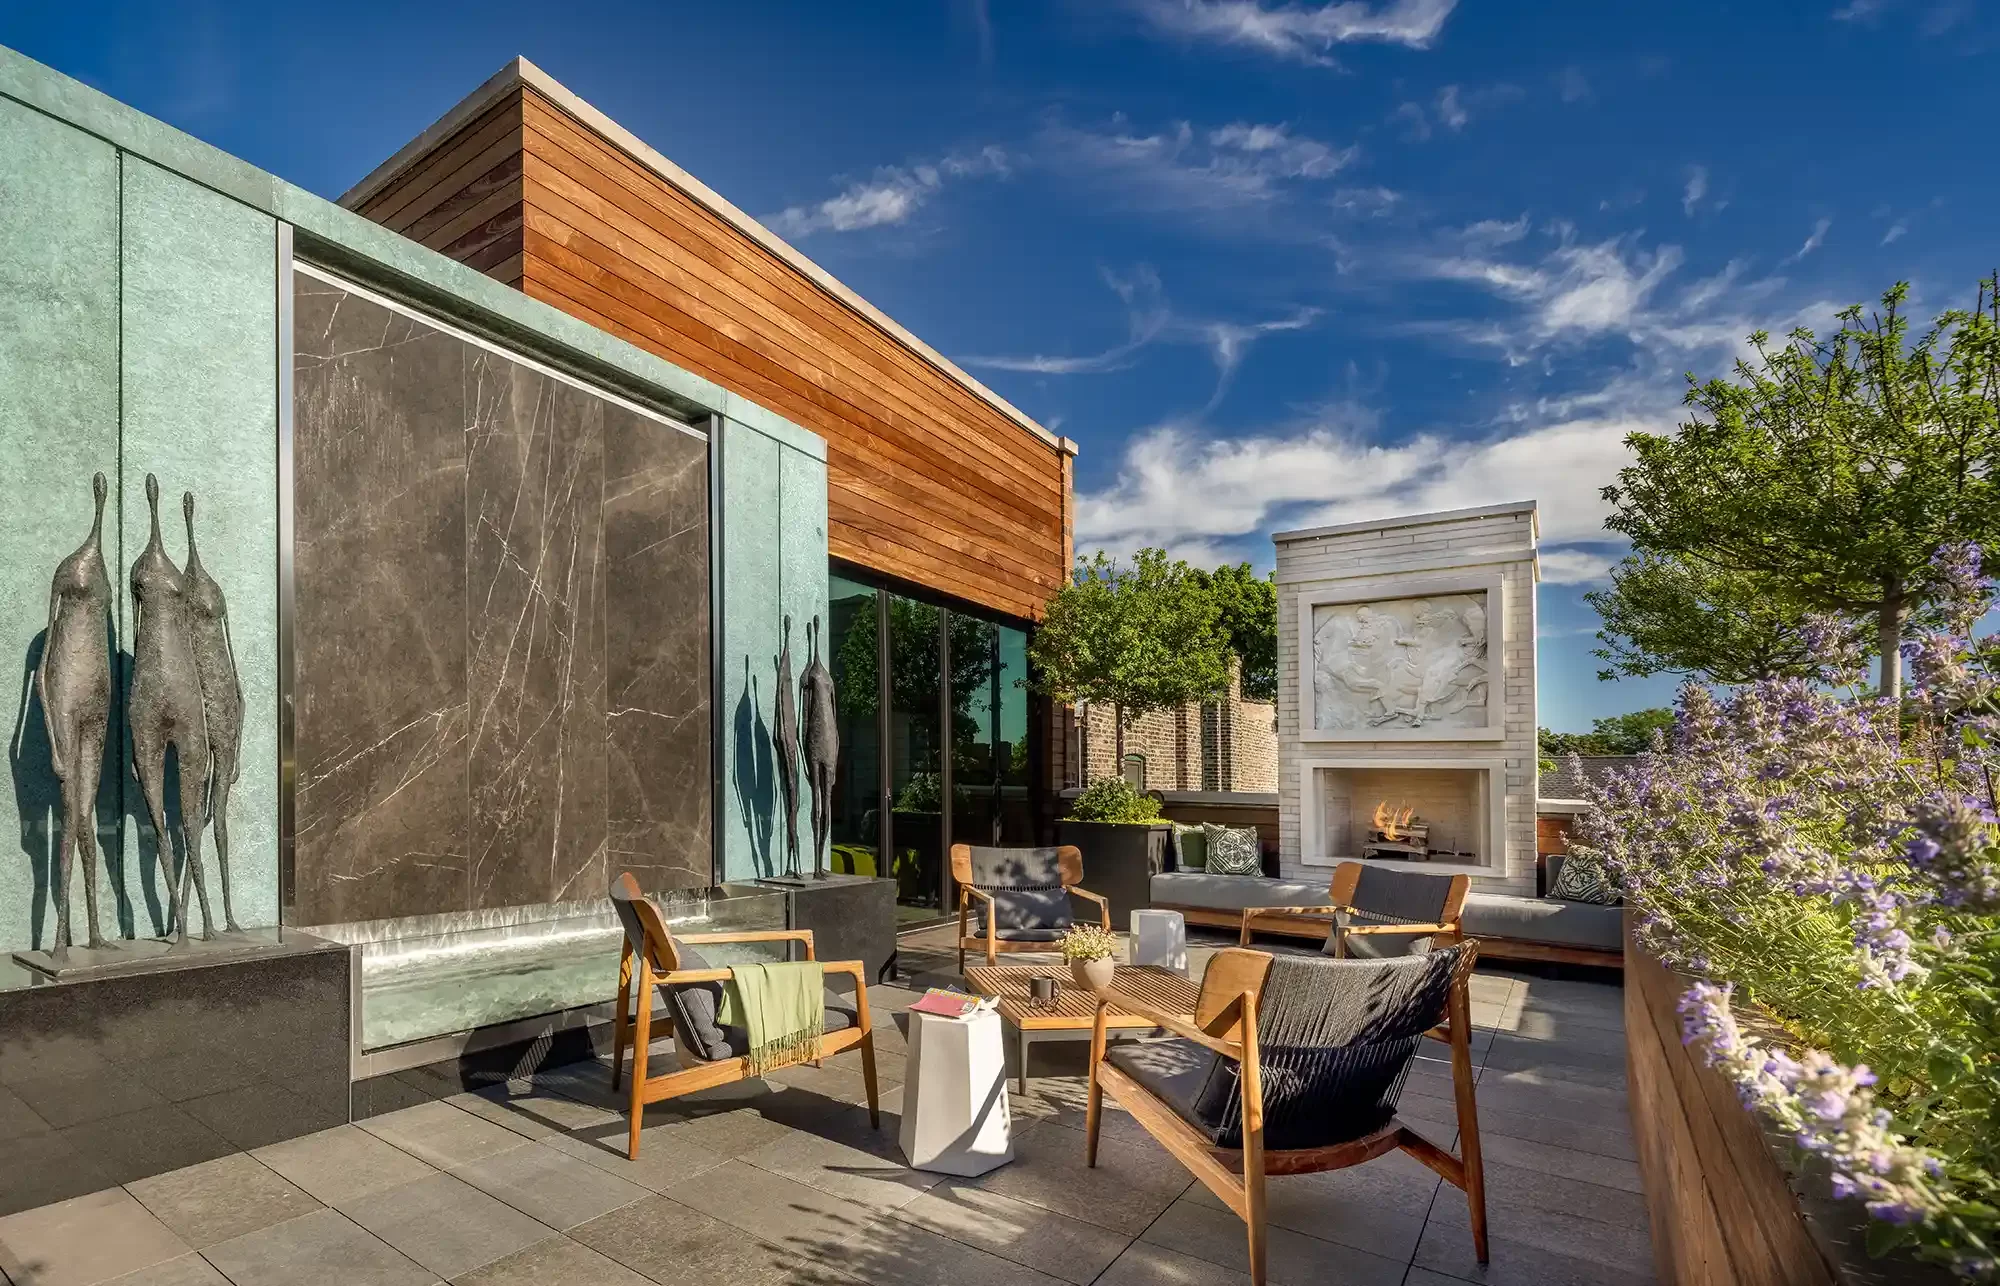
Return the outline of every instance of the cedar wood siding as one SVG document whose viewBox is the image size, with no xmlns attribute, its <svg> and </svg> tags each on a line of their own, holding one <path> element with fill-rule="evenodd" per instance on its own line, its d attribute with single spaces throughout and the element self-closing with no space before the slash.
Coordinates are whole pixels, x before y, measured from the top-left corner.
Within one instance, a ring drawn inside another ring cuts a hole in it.
<svg viewBox="0 0 2000 1286">
<path fill-rule="evenodd" d="M 1067 575 L 1071 556 L 1070 458 L 528 84 L 521 84 L 366 197 L 358 211 L 757 403 L 821 435 L 828 443 L 830 555 L 1017 618 L 1036 619 Z"/>
</svg>

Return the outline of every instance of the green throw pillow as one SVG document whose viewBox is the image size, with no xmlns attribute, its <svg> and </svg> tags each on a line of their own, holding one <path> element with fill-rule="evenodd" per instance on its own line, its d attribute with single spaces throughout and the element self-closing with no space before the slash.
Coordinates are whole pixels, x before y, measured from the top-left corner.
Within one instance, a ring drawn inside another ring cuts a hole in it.
<svg viewBox="0 0 2000 1286">
<path fill-rule="evenodd" d="M 1199 872 L 1207 869 L 1207 838 L 1203 827 L 1199 824 L 1189 825 L 1175 823 L 1174 831 L 1177 846 L 1177 870 Z"/>
<path fill-rule="evenodd" d="M 1599 863 L 1594 859 L 1573 855 L 1563 857 L 1545 896 L 1551 899 L 1614 906 L 1621 900 Z"/>
<path fill-rule="evenodd" d="M 1204 823 L 1202 827 L 1207 850 L 1207 872 L 1216 874 L 1257 876 L 1261 874 L 1261 853 L 1258 834 L 1254 827 L 1236 828 Z"/>
</svg>

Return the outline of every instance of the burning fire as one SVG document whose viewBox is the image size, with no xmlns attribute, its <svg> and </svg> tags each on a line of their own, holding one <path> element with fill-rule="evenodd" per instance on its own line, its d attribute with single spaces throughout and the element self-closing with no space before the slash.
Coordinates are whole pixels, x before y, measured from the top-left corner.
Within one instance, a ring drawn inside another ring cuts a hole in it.
<svg viewBox="0 0 2000 1286">
<path fill-rule="evenodd" d="M 1414 816 L 1414 807 L 1392 808 L 1385 799 L 1376 805 L 1372 817 L 1375 829 L 1380 832 L 1385 840 L 1393 841 L 1399 839 L 1403 830 L 1409 826 Z"/>
</svg>

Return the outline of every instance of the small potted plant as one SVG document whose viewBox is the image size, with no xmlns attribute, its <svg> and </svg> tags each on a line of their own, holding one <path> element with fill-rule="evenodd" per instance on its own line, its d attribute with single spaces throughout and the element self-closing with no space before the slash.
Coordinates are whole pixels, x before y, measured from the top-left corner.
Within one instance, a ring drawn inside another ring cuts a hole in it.
<svg viewBox="0 0 2000 1286">
<path fill-rule="evenodd" d="M 1074 980 L 1080 986 L 1098 993 L 1112 985 L 1119 942 L 1117 936 L 1096 925 L 1080 923 L 1071 927 L 1062 939 L 1061 948 L 1063 956 L 1070 963 Z"/>
</svg>

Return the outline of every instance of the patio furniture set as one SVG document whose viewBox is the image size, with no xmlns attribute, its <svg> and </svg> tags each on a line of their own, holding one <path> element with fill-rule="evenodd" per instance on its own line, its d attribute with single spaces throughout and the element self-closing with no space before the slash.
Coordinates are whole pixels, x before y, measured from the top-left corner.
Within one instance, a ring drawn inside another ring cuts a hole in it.
<svg viewBox="0 0 2000 1286">
<path fill-rule="evenodd" d="M 1072 921 L 1071 896 L 1095 903 L 1108 930 L 1105 900 L 1081 887 L 1082 859 L 1076 848 L 1003 849 L 957 845 L 950 860 L 960 888 L 958 950 L 966 983 L 991 1003 L 959 1018 L 913 1011 L 900 1140 L 913 1167 L 977 1175 L 1011 1160 L 1000 1027 L 1010 1024 L 1020 1040 L 1022 1089 L 1026 1090 L 1028 1042 L 1049 1038 L 1090 1040 L 1085 1161 L 1096 1165 L 1104 1096 L 1110 1097 L 1245 1224 L 1251 1281 L 1267 1281 L 1266 1185 L 1269 1177 L 1344 1169 L 1399 1150 L 1466 1193 L 1476 1258 L 1488 1259 L 1485 1192 L 1473 1084 L 1468 983 L 1480 947 L 1460 932 L 1467 880 L 1342 864 L 1323 903 L 1247 909 L 1236 925 L 1244 945 L 1267 918 L 1315 916 L 1329 925 L 1322 955 L 1274 954 L 1238 946 L 1217 951 L 1198 982 L 1164 965 L 1122 965 L 1100 990 L 1031 988 L 1043 966 L 1000 966 L 1000 952 L 1051 951 Z M 626 874 L 611 890 L 626 932 L 615 1033 L 616 1064 L 632 1048 L 629 1155 L 637 1156 L 645 1104 L 753 1077 L 747 1030 L 725 1023 L 719 993 L 736 971 L 710 967 L 693 944 L 794 941 L 813 959 L 809 930 L 675 936 Z M 1459 1147 L 1455 1154 L 1397 1118 L 1397 1100 L 1424 1039 L 1449 1046 Z M 859 1048 L 871 1124 L 880 1125 L 865 968 L 852 961 L 821 964 L 855 979 L 853 1000 L 827 990 L 822 1034 L 800 1054 L 812 1063 L 848 1048 Z M 648 1068 L 654 988 L 663 993 L 681 1068 L 664 1074 Z M 986 965 L 964 969 L 966 951 L 982 951 Z"/>
</svg>

